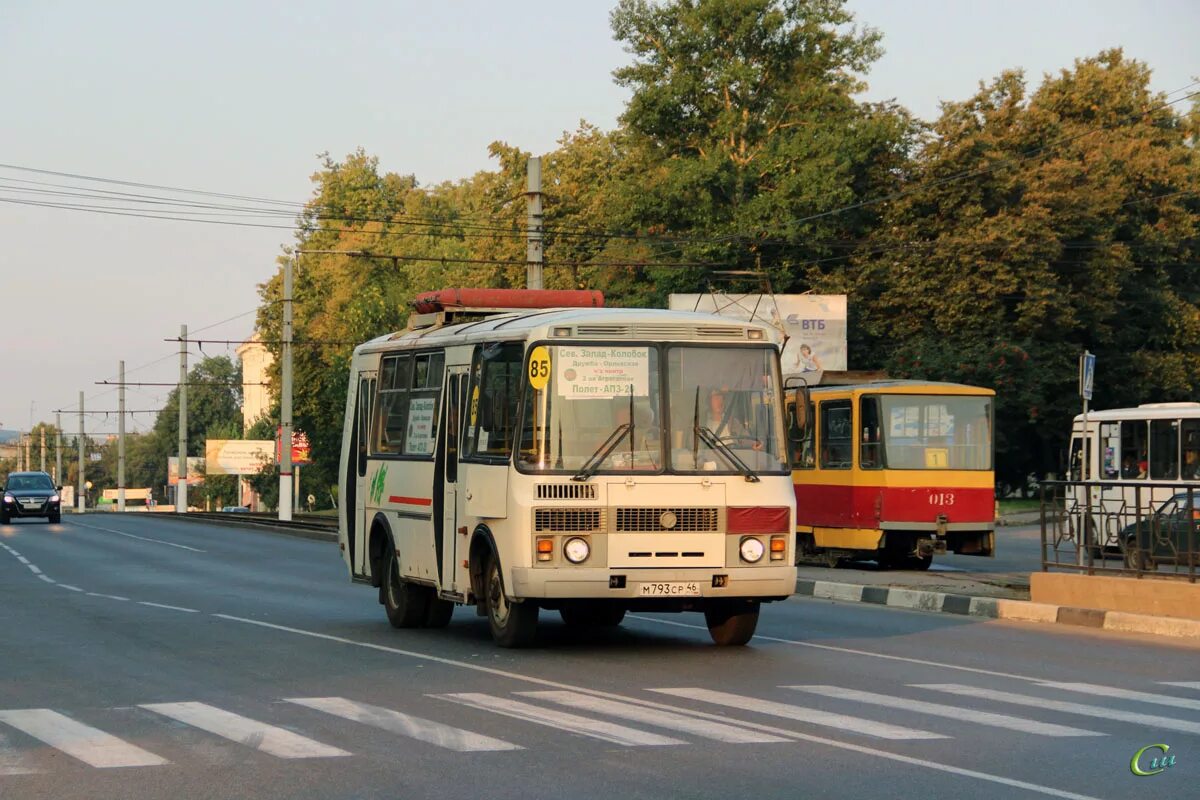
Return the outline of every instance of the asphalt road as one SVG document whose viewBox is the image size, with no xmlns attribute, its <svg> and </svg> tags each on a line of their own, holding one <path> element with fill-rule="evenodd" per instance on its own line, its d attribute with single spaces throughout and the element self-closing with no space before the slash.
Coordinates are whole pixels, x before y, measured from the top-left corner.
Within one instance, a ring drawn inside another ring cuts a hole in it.
<svg viewBox="0 0 1200 800">
<path fill-rule="evenodd" d="M 1195 797 L 1200 771 L 1200 648 L 1127 635 L 931 614 L 805 598 L 767 606 L 751 647 L 715 649 L 696 615 L 632 615 L 620 630 L 595 636 L 577 635 L 545 613 L 538 647 L 523 651 L 498 650 L 474 610 L 460 609 L 445 631 L 396 631 L 389 627 L 371 589 L 349 584 L 334 545 L 146 515 L 92 514 L 53 526 L 32 522 L 0 527 L 0 798 L 664 798 L 854 798 Z M 1130 772 L 1132 754 L 1148 744 L 1168 744 L 1177 764 L 1149 778 Z"/>
</svg>

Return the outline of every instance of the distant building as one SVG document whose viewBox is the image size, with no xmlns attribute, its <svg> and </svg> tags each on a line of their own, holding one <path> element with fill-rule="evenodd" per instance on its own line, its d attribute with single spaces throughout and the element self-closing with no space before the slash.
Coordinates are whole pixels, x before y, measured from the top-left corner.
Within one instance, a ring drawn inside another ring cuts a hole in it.
<svg viewBox="0 0 1200 800">
<path fill-rule="evenodd" d="M 243 420 L 243 433 L 270 409 L 272 403 L 268 385 L 268 371 L 273 363 L 273 356 L 262 342 L 259 336 L 256 334 L 239 346 L 235 351 L 241 362 L 244 386 L 242 410 Z"/>
</svg>

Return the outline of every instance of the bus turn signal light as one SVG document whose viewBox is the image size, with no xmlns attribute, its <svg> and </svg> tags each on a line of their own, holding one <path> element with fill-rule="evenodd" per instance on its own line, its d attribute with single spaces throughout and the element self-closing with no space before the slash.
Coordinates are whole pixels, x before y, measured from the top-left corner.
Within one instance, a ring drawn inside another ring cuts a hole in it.
<svg viewBox="0 0 1200 800">
<path fill-rule="evenodd" d="M 552 538 L 543 538 L 539 537 L 536 541 L 537 560 L 542 562 L 551 560 L 553 556 L 553 550 L 554 544 Z"/>
<path fill-rule="evenodd" d="M 770 557 L 772 561 L 779 561 L 784 559 L 786 552 L 787 542 L 786 537 L 780 536 L 772 536 L 770 543 Z"/>
</svg>

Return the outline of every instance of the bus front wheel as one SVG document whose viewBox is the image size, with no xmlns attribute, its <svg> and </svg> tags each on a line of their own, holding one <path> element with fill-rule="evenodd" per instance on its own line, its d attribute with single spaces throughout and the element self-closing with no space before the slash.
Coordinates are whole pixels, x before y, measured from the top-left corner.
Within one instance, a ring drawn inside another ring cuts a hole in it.
<svg viewBox="0 0 1200 800">
<path fill-rule="evenodd" d="M 759 618 L 760 604 L 756 601 L 748 603 L 722 603 L 710 605 L 704 610 L 706 623 L 713 642 L 719 646 L 736 646 L 745 645 L 754 635 Z"/>
<path fill-rule="evenodd" d="M 400 576 L 398 561 L 394 547 L 389 547 L 383 581 L 383 595 L 385 611 L 392 626 L 398 628 L 410 628 L 419 627 L 425 621 L 429 603 L 429 592 L 427 588 L 404 580 Z"/>
<path fill-rule="evenodd" d="M 490 630 L 494 641 L 501 647 L 512 648 L 529 646 L 535 638 L 539 608 L 531 602 L 512 603 L 505 594 L 498 557 L 492 555 L 489 559 L 485 574 L 484 585 Z"/>
</svg>

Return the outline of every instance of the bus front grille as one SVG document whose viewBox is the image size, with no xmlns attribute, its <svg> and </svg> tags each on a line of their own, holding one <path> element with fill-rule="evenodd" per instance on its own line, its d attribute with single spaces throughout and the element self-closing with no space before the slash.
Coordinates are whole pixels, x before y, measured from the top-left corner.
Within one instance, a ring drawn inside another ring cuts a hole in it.
<svg viewBox="0 0 1200 800">
<path fill-rule="evenodd" d="M 536 485 L 536 499 L 541 500 L 596 500 L 596 485 L 589 483 L 541 483 Z"/>
<path fill-rule="evenodd" d="M 603 510 L 598 508 L 584 509 L 577 509 L 539 508 L 534 511 L 534 531 L 541 533 L 580 533 L 599 532 L 604 530 L 604 517 Z"/>
<path fill-rule="evenodd" d="M 616 532 L 715 532 L 720 530 L 720 513 L 717 507 L 623 507 L 616 509 Z"/>
</svg>

